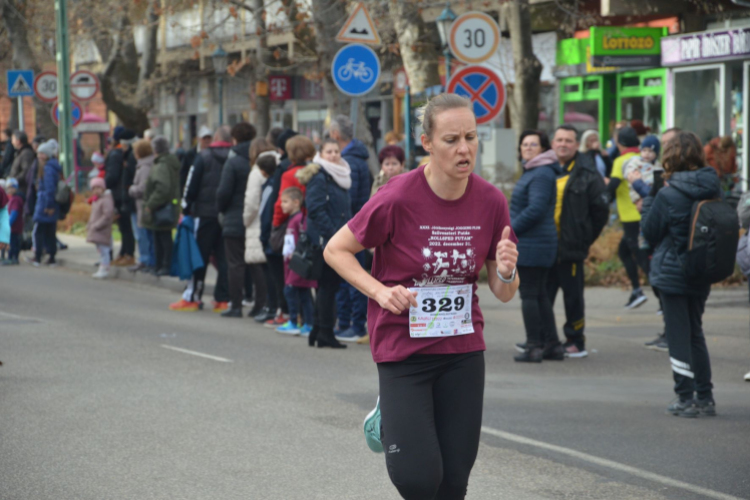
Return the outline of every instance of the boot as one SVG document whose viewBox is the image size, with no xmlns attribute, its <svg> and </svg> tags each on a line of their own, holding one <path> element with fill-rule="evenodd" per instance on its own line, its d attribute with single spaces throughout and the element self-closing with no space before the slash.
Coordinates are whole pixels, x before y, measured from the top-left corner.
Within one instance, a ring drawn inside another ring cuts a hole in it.
<svg viewBox="0 0 750 500">
<path fill-rule="evenodd" d="M 308 336 L 308 346 L 313 347 L 315 347 L 317 338 L 318 338 L 319 327 L 318 326 L 314 324 L 314 325 Z"/>
<path fill-rule="evenodd" d="M 333 348 L 347 348 L 347 345 L 340 343 L 335 337 L 333 333 L 333 329 L 331 328 L 324 329 L 320 328 L 318 332 L 317 339 L 317 344 L 318 348 L 330 347 Z"/>
<path fill-rule="evenodd" d="M 515 356 L 514 360 L 518 362 L 522 362 L 541 363 L 543 358 L 543 352 L 541 348 L 537 347 L 528 347 L 524 352 Z"/>
</svg>

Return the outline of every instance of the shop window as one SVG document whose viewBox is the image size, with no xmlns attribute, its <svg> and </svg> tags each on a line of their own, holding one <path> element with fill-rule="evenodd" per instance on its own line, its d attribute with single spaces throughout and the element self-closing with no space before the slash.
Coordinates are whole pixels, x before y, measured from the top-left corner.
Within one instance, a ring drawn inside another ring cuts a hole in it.
<svg viewBox="0 0 750 500">
<path fill-rule="evenodd" d="M 573 84 L 571 85 L 565 85 L 564 88 L 564 92 L 567 93 L 575 93 L 579 92 L 580 86 L 577 84 Z"/>
<path fill-rule="evenodd" d="M 647 87 L 661 87 L 663 82 L 662 78 L 660 77 L 654 77 L 652 78 L 646 78 L 644 81 L 644 86 Z"/>
<path fill-rule="evenodd" d="M 646 126 L 650 128 L 652 133 L 659 134 L 662 129 L 662 110 L 663 100 L 661 95 L 649 95 L 651 96 L 621 98 L 621 119 L 630 121 L 634 119 L 641 120 Z"/>
<path fill-rule="evenodd" d="M 621 78 L 621 87 L 623 88 L 636 87 L 640 86 L 640 77 L 636 76 L 631 77 Z"/>
<path fill-rule="evenodd" d="M 720 108 L 722 100 L 721 73 L 719 68 L 690 71 L 680 71 L 674 73 L 674 126 L 695 132 L 702 141 L 706 142 L 720 134 Z"/>
<path fill-rule="evenodd" d="M 584 91 L 589 91 L 598 90 L 600 87 L 600 81 L 598 80 L 594 80 L 592 81 L 585 81 L 584 84 Z"/>
</svg>

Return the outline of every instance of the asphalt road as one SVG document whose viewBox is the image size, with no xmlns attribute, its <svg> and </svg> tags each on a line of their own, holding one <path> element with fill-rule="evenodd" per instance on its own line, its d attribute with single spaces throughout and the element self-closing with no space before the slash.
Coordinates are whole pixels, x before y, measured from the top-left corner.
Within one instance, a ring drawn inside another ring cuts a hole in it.
<svg viewBox="0 0 750 500">
<path fill-rule="evenodd" d="M 398 499 L 380 456 L 366 449 L 360 424 L 378 396 L 376 370 L 366 346 L 352 346 L 344 351 L 310 349 L 302 339 L 279 335 L 248 320 L 223 319 L 210 312 L 172 313 L 165 308 L 178 294 L 134 283 L 93 281 L 86 275 L 63 269 L 34 269 L 26 266 L 0 269 L 0 419 L 0 499 Z M 750 384 L 741 380 L 750 367 L 750 319 L 746 288 L 714 292 L 704 319 L 713 367 L 718 418 L 686 420 L 664 414 L 672 395 L 668 356 L 641 347 L 661 328 L 654 299 L 632 313 L 621 309 L 628 293 L 615 289 L 587 290 L 589 358 L 530 366 L 513 363 L 513 344 L 524 337 L 518 298 L 505 306 L 480 294 L 487 321 L 487 376 L 482 444 L 469 486 L 468 499 L 650 499 L 750 498 Z M 210 356 L 205 357 L 165 347 L 174 347 Z"/>
</svg>

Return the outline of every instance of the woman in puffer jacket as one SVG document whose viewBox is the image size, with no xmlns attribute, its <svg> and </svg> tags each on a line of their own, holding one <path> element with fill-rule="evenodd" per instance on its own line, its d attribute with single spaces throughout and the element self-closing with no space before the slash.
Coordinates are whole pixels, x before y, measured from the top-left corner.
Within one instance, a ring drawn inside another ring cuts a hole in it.
<svg viewBox="0 0 750 500">
<path fill-rule="evenodd" d="M 702 328 L 702 317 L 711 286 L 689 282 L 684 267 L 687 257 L 693 203 L 697 201 L 721 198 L 720 180 L 714 169 L 706 164 L 700 141 L 696 135 L 690 132 L 680 131 L 664 147 L 663 158 L 665 185 L 656 195 L 647 197 L 643 202 L 642 233 L 655 250 L 651 263 L 649 281 L 661 294 L 669 354 L 678 400 L 670 405 L 667 410 L 671 414 L 683 417 L 712 416 L 716 414 L 709 356 Z"/>
<path fill-rule="evenodd" d="M 307 234 L 311 241 L 323 249 L 336 232 L 348 222 L 351 217 L 351 205 L 348 191 L 351 186 L 351 170 L 347 162 L 341 157 L 338 142 L 327 138 L 321 145 L 321 152 L 314 157 L 313 162 L 297 172 L 296 176 L 300 183 L 306 187 L 305 202 L 307 210 Z M 333 332 L 335 317 L 335 297 L 342 279 L 324 260 L 322 266 L 323 270 L 318 282 L 314 323 L 308 339 L 309 346 L 327 347 L 342 348 L 347 346 L 337 341 Z"/>
<path fill-rule="evenodd" d="M 248 179 L 245 194 L 243 210 L 243 221 L 245 228 L 245 253 L 244 257 L 253 281 L 255 301 L 252 310 L 248 313 L 248 317 L 255 317 L 263 310 L 267 302 L 268 289 L 266 285 L 266 256 L 260 238 L 261 231 L 260 210 L 263 186 L 270 174 L 261 169 L 257 164 L 258 160 L 265 157 L 272 157 L 277 165 L 280 157 L 273 145 L 264 138 L 255 138 L 250 145 L 249 158 L 251 169 Z"/>
<path fill-rule="evenodd" d="M 542 131 L 529 130 L 522 132 L 519 143 L 519 157 L 525 170 L 513 190 L 510 207 L 512 228 L 518 239 L 519 255 L 517 265 L 520 282 L 519 290 L 522 302 L 522 310 L 527 339 L 525 344 L 517 346 L 523 351 L 513 359 L 519 362 L 540 362 L 544 359 L 564 360 L 564 353 L 557 334 L 552 304 L 547 291 L 548 275 L 555 262 L 557 251 L 557 232 L 554 219 L 554 213 L 557 196 L 556 179 L 561 170 L 555 154 L 551 149 L 547 135 Z"/>
</svg>

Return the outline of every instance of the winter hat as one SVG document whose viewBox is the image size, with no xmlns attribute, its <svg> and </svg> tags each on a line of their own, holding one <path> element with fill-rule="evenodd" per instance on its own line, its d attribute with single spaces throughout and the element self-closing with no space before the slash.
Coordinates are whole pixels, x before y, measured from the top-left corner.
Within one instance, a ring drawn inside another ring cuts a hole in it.
<svg viewBox="0 0 750 500">
<path fill-rule="evenodd" d="M 59 149 L 57 141 L 53 139 L 50 139 L 38 147 L 37 153 L 46 155 L 48 157 L 56 157 Z"/>
<path fill-rule="evenodd" d="M 119 125 L 115 127 L 113 134 L 113 138 L 117 141 L 121 141 L 125 140 L 125 141 L 134 139 L 137 136 L 133 130 L 127 129 Z"/>
<path fill-rule="evenodd" d="M 640 143 L 638 136 L 635 129 L 631 127 L 622 127 L 619 131 L 617 137 L 617 142 L 624 147 L 629 148 L 634 147 L 638 147 Z"/>
<path fill-rule="evenodd" d="M 94 164 L 103 164 L 104 162 L 104 157 L 98 152 L 94 152 L 91 157 L 91 162 Z"/>
<path fill-rule="evenodd" d="M 97 187 L 101 187 L 103 189 L 107 188 L 106 187 L 105 181 L 104 179 L 99 177 L 94 177 L 96 178 L 92 178 L 89 182 L 90 188 L 93 189 Z"/>
<path fill-rule="evenodd" d="M 198 137 L 201 138 L 207 137 L 211 137 L 214 135 L 213 134 L 210 128 L 204 125 L 202 126 L 201 126 L 198 133 Z"/>
<path fill-rule="evenodd" d="M 656 154 L 658 156 L 660 152 L 660 141 L 656 136 L 652 135 L 647 135 L 649 136 L 645 137 L 641 143 L 641 149 L 648 147 L 652 149 Z"/>
<path fill-rule="evenodd" d="M 18 190 L 19 186 L 18 181 L 14 178 L 9 178 L 6 182 L 6 187 L 11 188 Z"/>
<path fill-rule="evenodd" d="M 286 129 L 279 136 L 275 145 L 278 148 L 284 151 L 284 156 L 286 156 L 286 144 L 287 140 L 299 134 L 291 129 Z"/>
</svg>

